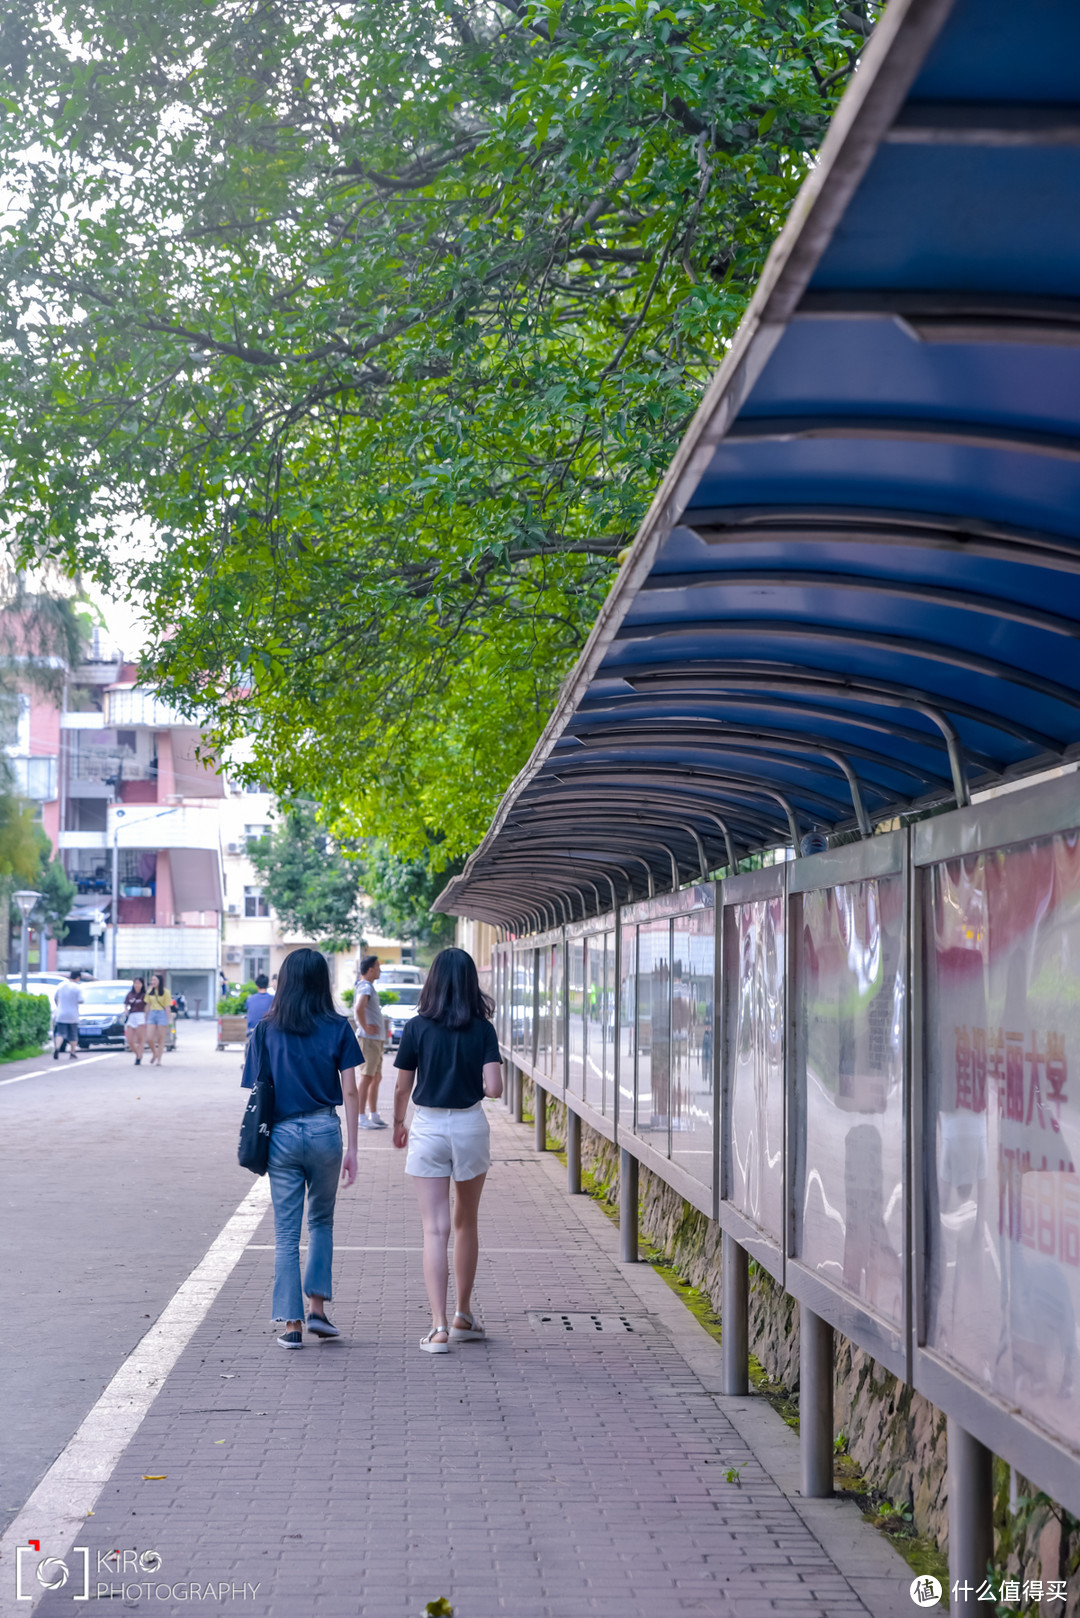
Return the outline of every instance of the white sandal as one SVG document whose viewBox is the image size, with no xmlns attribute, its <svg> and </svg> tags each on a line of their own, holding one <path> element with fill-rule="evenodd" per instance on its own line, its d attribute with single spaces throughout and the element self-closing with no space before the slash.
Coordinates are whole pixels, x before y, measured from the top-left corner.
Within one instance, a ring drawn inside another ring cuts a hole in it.
<svg viewBox="0 0 1080 1618">
<path fill-rule="evenodd" d="M 449 1352 L 449 1342 L 438 1342 L 434 1340 L 438 1332 L 447 1332 L 447 1327 L 433 1325 L 429 1331 L 420 1341 L 419 1346 L 422 1351 L 432 1354 L 445 1354 Z"/>
<path fill-rule="evenodd" d="M 466 1312 L 458 1310 L 455 1317 L 465 1320 L 468 1324 L 466 1328 L 459 1328 L 455 1325 L 451 1326 L 449 1333 L 450 1342 L 476 1341 L 485 1339 L 486 1334 L 483 1326 L 476 1323 L 473 1316 Z"/>
</svg>

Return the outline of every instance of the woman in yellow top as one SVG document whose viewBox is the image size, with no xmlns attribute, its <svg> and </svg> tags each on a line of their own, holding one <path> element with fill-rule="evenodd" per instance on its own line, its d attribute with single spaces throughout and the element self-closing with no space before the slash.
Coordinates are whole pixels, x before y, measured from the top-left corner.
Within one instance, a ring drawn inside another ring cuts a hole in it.
<svg viewBox="0 0 1080 1618">
<path fill-rule="evenodd" d="M 151 1065 L 161 1065 L 165 1044 L 171 995 L 166 991 L 162 975 L 156 972 L 152 977 L 145 998 L 148 1037 L 151 1050 Z"/>
</svg>

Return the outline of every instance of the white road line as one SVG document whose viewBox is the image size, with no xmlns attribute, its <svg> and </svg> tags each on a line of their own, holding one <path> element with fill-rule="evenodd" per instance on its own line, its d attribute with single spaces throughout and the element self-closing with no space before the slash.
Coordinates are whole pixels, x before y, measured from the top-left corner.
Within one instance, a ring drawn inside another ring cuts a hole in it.
<svg viewBox="0 0 1080 1618">
<path fill-rule="evenodd" d="M 0 1541 L 0 1564 L 5 1581 L 13 1581 L 17 1547 L 39 1539 L 43 1554 L 63 1558 L 81 1532 L 121 1454 L 134 1435 L 184 1348 L 206 1315 L 270 1204 L 269 1181 L 263 1177 L 252 1187 L 205 1254 L 111 1380 L 62 1453 L 46 1473 Z M 45 1590 L 35 1590 L 35 1602 Z M 19 1610 L 30 1611 L 29 1602 Z"/>
<path fill-rule="evenodd" d="M 34 1077 L 55 1074 L 65 1071 L 58 1063 L 50 1067 L 43 1069 L 1 1080 L 0 1087 L 17 1083 Z M 77 1062 L 81 1065 L 87 1065 L 104 1059 L 108 1056 L 125 1054 L 118 1049 L 94 1056 L 77 1058 Z M 71 1072 L 69 1063 L 66 1071 Z"/>
</svg>

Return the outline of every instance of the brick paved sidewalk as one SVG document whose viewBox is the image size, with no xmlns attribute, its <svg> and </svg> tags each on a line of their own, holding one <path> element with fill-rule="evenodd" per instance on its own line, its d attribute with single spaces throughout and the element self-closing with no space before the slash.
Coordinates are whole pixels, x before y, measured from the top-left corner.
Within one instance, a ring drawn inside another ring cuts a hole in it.
<svg viewBox="0 0 1080 1618">
<path fill-rule="evenodd" d="M 272 1264 L 272 1217 L 268 1217 L 181 1358 L 105 1488 L 84 1537 L 93 1550 L 161 1554 L 160 1571 L 127 1572 L 128 1600 L 116 1588 L 112 1611 L 132 1604 L 136 1581 L 145 1588 L 138 1606 L 156 1614 L 190 1612 L 192 1603 L 146 1592 L 188 1581 L 221 1587 L 210 1605 L 277 1618 L 420 1618 L 426 1602 L 445 1595 L 460 1618 L 663 1618 L 679 1612 L 729 1618 L 827 1618 L 871 1612 L 760 1463 L 678 1346 L 679 1322 L 671 1332 L 612 1257 L 614 1233 L 599 1210 L 560 1191 L 553 1163 L 531 1152 L 528 1133 L 492 1103 L 495 1160 L 481 1210 L 482 1249 L 476 1299 L 491 1338 L 435 1359 L 417 1350 L 427 1319 L 414 1198 L 388 1135 L 362 1134 L 359 1184 L 338 1198 L 335 1316 L 344 1338 L 287 1355 L 277 1347 L 268 1320 Z M 570 1333 L 531 1321 L 529 1311 L 625 1313 L 643 1326 L 632 1334 Z M 45 1618 L 79 1611 L 61 1594 L 49 1594 L 35 1610 Z M 111 1575 L 91 1570 L 91 1589 Z"/>
</svg>

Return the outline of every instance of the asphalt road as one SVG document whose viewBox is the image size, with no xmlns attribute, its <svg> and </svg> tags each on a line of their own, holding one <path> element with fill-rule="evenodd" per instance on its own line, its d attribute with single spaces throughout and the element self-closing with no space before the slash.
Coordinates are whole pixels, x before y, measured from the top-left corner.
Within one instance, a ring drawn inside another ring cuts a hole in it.
<svg viewBox="0 0 1080 1618">
<path fill-rule="evenodd" d="M 5 1528 L 66 1444 L 117 1369 L 189 1273 L 254 1182 L 236 1163 L 235 1144 L 242 1108 L 239 1048 L 216 1052 L 216 1024 L 180 1021 L 179 1048 L 156 1069 L 120 1050 L 97 1061 L 37 1059 L 0 1066 L 0 1248 L 7 1285 L 6 1353 L 0 1359 L 0 1532 Z M 3 1082 L 45 1068 L 44 1073 L 17 1083 Z"/>
</svg>

